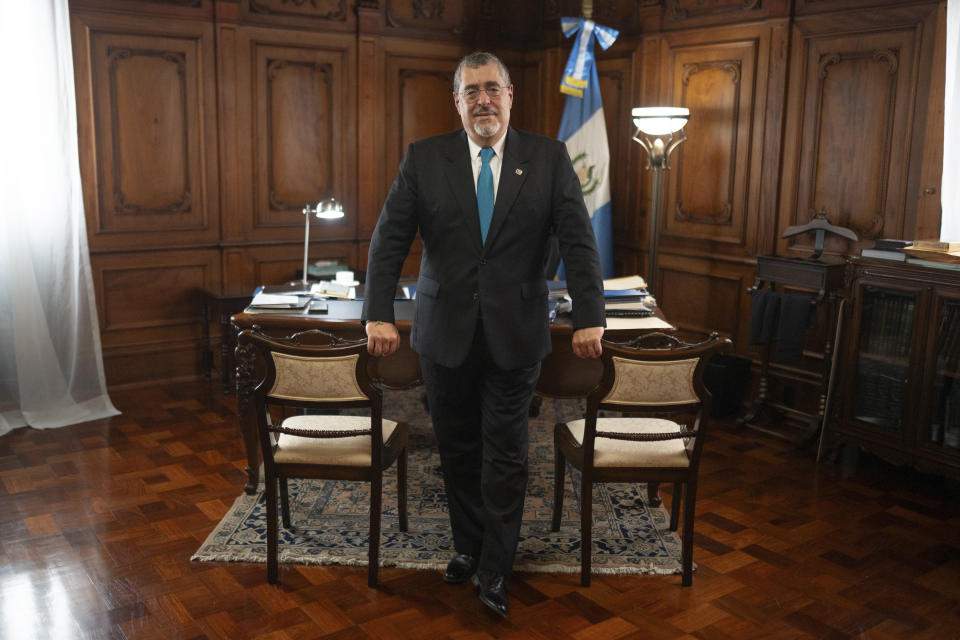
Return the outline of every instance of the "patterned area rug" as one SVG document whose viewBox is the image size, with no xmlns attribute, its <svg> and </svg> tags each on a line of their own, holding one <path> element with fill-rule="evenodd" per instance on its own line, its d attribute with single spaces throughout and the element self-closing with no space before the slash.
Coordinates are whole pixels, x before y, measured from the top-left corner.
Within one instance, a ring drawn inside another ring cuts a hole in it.
<svg viewBox="0 0 960 640">
<path fill-rule="evenodd" d="M 418 390 L 385 393 L 385 414 L 392 419 L 407 421 L 413 429 L 408 474 L 408 533 L 398 530 L 395 465 L 385 473 L 380 558 L 381 566 L 406 568 L 443 569 L 454 553 L 435 439 Z M 581 417 L 582 409 L 578 401 L 544 399 L 540 416 L 530 419 L 530 472 L 522 530 L 515 563 L 515 571 L 579 572 L 580 541 L 579 528 L 579 473 L 569 467 L 561 530 L 553 533 L 550 528 L 553 488 L 552 424 Z M 366 565 L 369 487 L 366 483 L 335 481 L 298 480 L 289 482 L 293 530 L 279 529 L 279 561 L 284 563 Z M 645 505 L 646 485 L 606 484 L 594 489 L 593 573 L 680 573 L 680 543 L 676 532 L 668 531 L 669 517 L 665 509 Z M 262 491 L 257 496 L 240 495 L 191 560 L 266 562 L 265 508 Z"/>
</svg>

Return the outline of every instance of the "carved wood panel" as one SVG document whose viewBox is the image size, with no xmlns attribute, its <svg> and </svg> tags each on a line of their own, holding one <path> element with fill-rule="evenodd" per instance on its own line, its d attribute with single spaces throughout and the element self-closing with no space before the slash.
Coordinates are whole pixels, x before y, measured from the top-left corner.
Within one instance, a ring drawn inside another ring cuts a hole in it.
<svg viewBox="0 0 960 640">
<path fill-rule="evenodd" d="M 78 119 L 84 196 L 91 251 L 213 241 L 219 235 L 212 36 L 208 26 L 166 22 L 160 29 L 144 22 L 126 23 L 118 32 L 114 18 L 76 14 L 73 19 L 75 57 L 85 61 L 77 67 Z"/>
<path fill-rule="evenodd" d="M 356 30 L 356 17 L 353 3 L 348 0 L 240 0 L 239 14 L 241 22 L 267 24 L 278 26 L 295 26 L 346 32 Z"/>
<path fill-rule="evenodd" d="M 706 333 L 714 330 L 726 333 L 738 340 L 744 321 L 740 306 L 737 302 L 752 280 L 752 269 L 744 268 L 737 270 L 732 266 L 718 271 L 703 260 L 671 257 L 659 265 L 658 303 L 666 316 L 678 329 L 699 333 Z"/>
<path fill-rule="evenodd" d="M 745 39 L 742 30 L 736 40 L 717 42 L 692 41 L 686 38 L 671 39 L 667 61 L 670 72 L 669 104 L 690 108 L 691 117 L 684 129 L 687 139 L 673 154 L 670 171 L 665 172 L 664 206 L 660 226 L 661 241 L 665 248 L 690 245 L 691 241 L 709 241 L 714 248 L 743 255 L 752 252 L 752 243 L 748 233 L 750 217 L 757 214 L 761 165 L 763 120 L 756 116 L 763 109 L 767 79 L 758 72 L 767 65 L 760 57 L 769 35 L 765 28 L 754 33 L 756 39 Z M 721 34 L 712 33 L 711 40 Z"/>
<path fill-rule="evenodd" d="M 314 60 L 292 60 L 288 51 L 264 46 L 258 50 L 258 73 L 263 73 L 262 89 L 264 104 L 258 106 L 258 124 L 265 134 L 259 142 L 256 184 L 261 188 L 258 194 L 257 226 L 269 226 L 286 222 L 282 213 L 300 212 L 304 203 L 332 197 L 334 182 L 334 119 L 333 70 L 331 64 Z"/>
<path fill-rule="evenodd" d="M 97 300 L 105 372 L 110 387 L 148 383 L 163 380 L 195 378 L 199 372 L 202 323 L 201 311 L 203 290 L 216 291 L 220 288 L 219 252 L 214 249 L 152 252 L 142 251 L 91 255 L 92 278 Z"/>
<path fill-rule="evenodd" d="M 452 99 L 452 88 L 453 68 L 445 61 L 440 64 L 429 64 L 416 67 L 408 64 L 410 60 L 392 59 L 387 69 L 388 85 L 392 85 L 390 94 L 397 99 L 397 125 L 391 137 L 388 153 L 397 159 L 397 165 L 411 142 L 460 128 L 461 124 Z"/>
<path fill-rule="evenodd" d="M 886 0 L 795 0 L 794 5 L 794 14 L 798 16 L 829 12 L 841 10 L 860 9 L 862 10 L 871 8 L 880 9 L 888 8 L 892 3 Z"/>
<path fill-rule="evenodd" d="M 189 17 L 203 19 L 207 18 L 212 14 L 213 0 L 124 0 L 122 8 L 140 15 L 153 14 L 158 16 L 175 17 Z M 69 0 L 70 10 L 75 11 L 81 9 L 94 9 L 117 10 L 118 0 Z"/>
<path fill-rule="evenodd" d="M 832 33 L 834 26 L 820 18 L 795 26 L 791 74 L 795 79 L 789 99 L 788 126 L 795 134 L 786 140 L 782 204 L 784 208 L 779 228 L 808 223 L 814 212 L 824 210 L 830 223 L 855 230 L 862 241 L 856 246 L 834 236 L 827 236 L 827 252 L 837 254 L 856 253 L 859 246 L 870 246 L 877 237 L 905 237 L 904 216 L 915 94 L 917 87 L 916 63 L 922 31 L 908 26 L 877 30 L 874 24 L 865 24 L 863 32 L 852 38 L 850 32 Z M 801 234 L 781 243 L 791 254 L 806 255 L 812 251 L 813 237 Z"/>
<path fill-rule="evenodd" d="M 276 31 L 243 27 L 236 31 L 235 52 L 223 52 L 228 72 L 235 72 L 237 92 L 236 111 L 228 114 L 228 130 L 241 139 L 236 144 L 235 172 L 226 175 L 228 189 L 241 194 L 226 235 L 232 241 L 291 241 L 304 238 L 304 218 L 301 212 L 304 205 L 333 197 L 343 204 L 347 217 L 326 223 L 311 232 L 311 242 L 352 239 L 357 225 L 356 188 L 355 93 L 352 89 L 355 41 L 348 36 Z"/>
<path fill-rule="evenodd" d="M 198 339 L 168 339 L 159 344 L 149 344 L 112 347 L 103 346 L 103 361 L 105 377 L 110 391 L 127 388 L 148 387 L 163 383 L 197 380 L 202 366 L 202 353 Z M 198 319 L 197 326 L 202 325 Z"/>
<path fill-rule="evenodd" d="M 440 32 L 445 32 L 453 37 L 459 35 L 466 31 L 468 14 L 468 0 L 384 0 L 386 21 L 387 26 L 394 29 L 413 29 L 420 30 L 424 29 Z"/>
<path fill-rule="evenodd" d="M 104 346 L 114 346 L 166 339 L 199 337 L 201 299 L 196 290 L 216 290 L 220 285 L 219 255 L 217 250 L 178 250 L 180 251 L 115 253 L 91 256 L 92 277 L 98 304 L 99 323 Z"/>
<path fill-rule="evenodd" d="M 447 51 L 442 50 L 432 55 L 428 49 L 423 49 L 425 56 L 409 55 L 406 51 L 388 52 L 384 60 L 383 94 L 386 100 L 385 111 L 385 133 L 382 150 L 385 159 L 383 175 L 378 186 L 380 195 L 375 215 L 379 215 L 379 207 L 383 202 L 396 175 L 396 171 L 409 143 L 423 138 L 461 128 L 460 118 L 453 104 L 452 91 L 453 74 L 459 59 L 459 49 L 452 55 Z"/>
<path fill-rule="evenodd" d="M 758 20 L 780 15 L 787 15 L 790 9 L 790 2 L 786 0 L 715 0 L 708 2 L 701 0 L 664 0 L 664 26 L 670 28 L 689 27 L 710 24 L 715 25 Z"/>
</svg>

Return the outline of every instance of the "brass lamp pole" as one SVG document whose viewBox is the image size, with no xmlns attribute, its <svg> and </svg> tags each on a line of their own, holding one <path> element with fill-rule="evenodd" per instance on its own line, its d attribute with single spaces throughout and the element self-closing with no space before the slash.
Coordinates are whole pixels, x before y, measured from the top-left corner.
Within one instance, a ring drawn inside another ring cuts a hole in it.
<svg viewBox="0 0 960 640">
<path fill-rule="evenodd" d="M 649 236 L 647 282 L 648 291 L 652 293 L 656 274 L 658 233 L 662 194 L 662 171 L 669 168 L 669 156 L 686 138 L 683 129 L 689 117 L 689 109 L 680 107 L 639 107 L 632 110 L 633 121 L 637 129 L 632 139 L 641 145 L 647 153 L 647 169 L 652 170 L 651 206 L 649 217 Z"/>
</svg>

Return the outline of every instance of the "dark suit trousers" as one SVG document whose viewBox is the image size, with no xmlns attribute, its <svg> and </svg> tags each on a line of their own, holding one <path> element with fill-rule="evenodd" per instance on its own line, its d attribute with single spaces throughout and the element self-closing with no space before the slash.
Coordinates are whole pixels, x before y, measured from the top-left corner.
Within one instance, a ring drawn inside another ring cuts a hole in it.
<svg viewBox="0 0 960 640">
<path fill-rule="evenodd" d="M 480 556 L 479 570 L 510 576 L 519 535 L 528 474 L 528 413 L 541 363 L 519 369 L 505 370 L 498 368 L 489 355 L 483 335 L 482 321 L 478 321 L 471 349 L 464 364 L 453 368 L 445 367 L 421 356 L 420 362 L 434 428 L 438 443 L 456 552 Z"/>
</svg>

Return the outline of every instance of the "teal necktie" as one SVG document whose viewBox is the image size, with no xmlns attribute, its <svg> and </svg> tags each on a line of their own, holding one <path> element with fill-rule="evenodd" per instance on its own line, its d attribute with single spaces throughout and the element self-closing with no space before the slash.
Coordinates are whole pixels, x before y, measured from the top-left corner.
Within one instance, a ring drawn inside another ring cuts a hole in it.
<svg viewBox="0 0 960 640">
<path fill-rule="evenodd" d="M 485 243 L 492 217 L 495 198 L 492 171 L 490 165 L 490 160 L 494 152 L 493 148 L 482 148 L 480 151 L 482 162 L 477 185 L 477 197 L 482 243 Z"/>
</svg>

